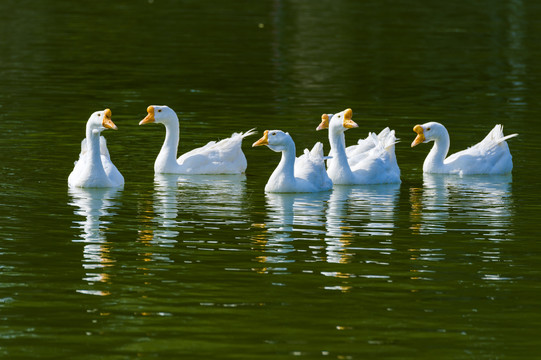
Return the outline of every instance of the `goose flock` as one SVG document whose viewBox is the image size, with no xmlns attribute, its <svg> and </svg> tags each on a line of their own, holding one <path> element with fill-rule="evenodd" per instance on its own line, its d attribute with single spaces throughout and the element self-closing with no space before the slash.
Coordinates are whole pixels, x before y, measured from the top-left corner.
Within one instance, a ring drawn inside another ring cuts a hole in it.
<svg viewBox="0 0 541 360">
<path fill-rule="evenodd" d="M 335 185 L 384 184 L 400 183 L 400 170 L 395 155 L 396 133 L 387 127 L 377 134 L 372 132 L 364 139 L 358 139 L 357 144 L 346 147 L 345 136 L 346 130 L 359 127 L 352 119 L 352 109 L 347 109 L 335 114 L 323 114 L 317 130 L 328 130 L 330 153 L 325 157 L 322 142 L 317 142 L 311 150 L 305 149 L 303 154 L 297 158 L 294 140 L 288 133 L 280 130 L 265 130 L 263 137 L 253 143 L 253 147 L 265 145 L 273 151 L 282 153 L 280 162 L 270 177 L 265 187 L 265 192 L 288 193 L 303 193 L 328 191 Z M 212 141 L 177 157 L 179 138 L 179 120 L 175 112 L 167 106 L 152 105 L 147 108 L 147 115 L 138 125 L 153 123 L 164 124 L 166 131 L 165 140 L 154 164 L 154 174 L 243 174 L 247 167 L 247 161 L 241 147 L 243 138 L 255 134 L 254 128 L 245 132 L 233 133 L 230 137 L 217 142 Z M 441 123 L 429 122 L 422 125 L 417 125 L 412 129 L 417 135 L 410 147 L 433 141 L 433 146 L 423 164 L 423 173 L 470 175 L 489 175 L 510 173 L 513 167 L 512 158 L 506 141 L 519 134 L 503 136 L 503 125 L 496 125 L 482 141 L 464 150 L 448 156 L 450 141 L 448 131 Z M 68 179 L 68 187 L 97 188 L 120 187 L 124 185 L 124 178 L 111 160 L 106 141 L 101 132 L 107 129 L 118 130 L 111 118 L 111 109 L 92 113 L 86 124 L 86 136 L 81 143 L 81 152 Z"/>
</svg>

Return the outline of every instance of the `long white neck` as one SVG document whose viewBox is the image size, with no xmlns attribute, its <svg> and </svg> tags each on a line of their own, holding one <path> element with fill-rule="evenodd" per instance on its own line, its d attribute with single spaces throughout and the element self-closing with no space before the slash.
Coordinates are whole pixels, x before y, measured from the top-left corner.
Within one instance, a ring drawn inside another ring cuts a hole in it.
<svg viewBox="0 0 541 360">
<path fill-rule="evenodd" d="M 329 141 L 331 148 L 330 156 L 333 157 L 329 163 L 329 167 L 327 171 L 331 179 L 336 183 L 342 183 L 347 181 L 354 176 L 349 165 L 346 152 L 345 137 L 344 132 L 336 130 L 329 129 Z"/>
<path fill-rule="evenodd" d="M 96 129 L 91 129 L 93 128 L 87 124 L 86 131 L 86 138 L 87 150 L 90 155 L 88 159 L 88 169 L 89 173 L 96 177 L 106 177 L 105 171 L 101 160 L 100 149 L 100 132 Z"/>
<path fill-rule="evenodd" d="M 296 183 L 294 171 L 296 156 L 296 150 L 294 142 L 292 141 L 286 145 L 282 151 L 281 161 L 280 162 L 270 177 L 265 188 L 266 191 L 288 191 L 295 187 Z"/>
<path fill-rule="evenodd" d="M 423 172 L 429 172 L 436 173 L 444 171 L 444 161 L 446 157 L 449 150 L 450 145 L 450 141 L 448 133 L 445 129 L 442 135 L 434 140 L 434 144 L 432 148 L 426 158 L 423 165 Z"/>
<path fill-rule="evenodd" d="M 165 139 L 159 154 L 156 159 L 154 168 L 156 173 L 164 173 L 171 172 L 172 169 L 178 168 L 177 157 L 177 153 L 179 141 L 179 126 L 178 117 L 170 122 L 164 123 L 166 130 L 166 134 Z"/>
</svg>

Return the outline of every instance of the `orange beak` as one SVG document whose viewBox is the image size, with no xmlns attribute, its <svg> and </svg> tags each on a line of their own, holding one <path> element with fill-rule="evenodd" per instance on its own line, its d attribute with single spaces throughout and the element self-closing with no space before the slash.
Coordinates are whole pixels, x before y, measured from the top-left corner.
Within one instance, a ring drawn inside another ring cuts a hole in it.
<svg viewBox="0 0 541 360">
<path fill-rule="evenodd" d="M 413 129 L 413 131 L 417 133 L 417 137 L 414 140 L 411 145 L 411 147 L 417 146 L 418 144 L 422 143 L 426 140 L 425 137 L 423 128 L 419 125 L 416 125 Z"/>
<path fill-rule="evenodd" d="M 268 145 L 268 134 L 269 130 L 265 130 L 263 137 L 258 140 L 257 141 L 253 143 L 252 147 L 260 146 L 264 145 Z"/>
<path fill-rule="evenodd" d="M 104 116 L 102 122 L 102 126 L 108 129 L 112 129 L 115 130 L 119 129 L 117 127 L 111 119 L 111 116 L 112 114 L 110 109 L 105 109 L 104 112 Z"/>
<path fill-rule="evenodd" d="M 329 117 L 327 114 L 323 114 L 321 117 L 321 122 L 317 128 L 316 129 L 317 131 L 330 128 L 329 127 Z"/>
<path fill-rule="evenodd" d="M 150 123 L 154 123 L 155 121 L 154 113 L 155 111 L 153 106 L 149 106 L 147 109 L 147 111 L 148 115 L 142 120 L 139 123 L 139 125 L 142 125 Z"/>
<path fill-rule="evenodd" d="M 357 128 L 358 126 L 352 119 L 352 108 L 351 110 L 350 108 L 346 110 L 344 114 L 343 124 L 344 128 L 348 129 L 353 128 Z"/>
</svg>

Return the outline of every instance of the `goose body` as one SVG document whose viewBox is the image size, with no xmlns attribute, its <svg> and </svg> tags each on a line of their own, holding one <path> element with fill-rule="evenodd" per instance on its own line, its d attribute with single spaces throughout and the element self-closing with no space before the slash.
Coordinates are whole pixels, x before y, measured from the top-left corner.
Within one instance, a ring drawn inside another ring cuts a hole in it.
<svg viewBox="0 0 541 360">
<path fill-rule="evenodd" d="M 411 146 L 413 147 L 419 144 L 434 141 L 434 145 L 424 161 L 423 168 L 424 173 L 456 174 L 463 175 L 486 174 L 502 174 L 511 173 L 513 166 L 512 158 L 506 140 L 513 137 L 517 136 L 518 134 L 503 136 L 503 125 L 496 125 L 482 141 L 466 149 L 446 157 L 449 150 L 450 142 L 448 131 L 442 124 L 435 122 L 431 122 L 421 125 L 416 125 L 413 130 L 418 134 Z"/>
<path fill-rule="evenodd" d="M 312 150 L 305 149 L 304 154 L 297 158 L 295 144 L 290 135 L 280 130 L 266 130 L 263 137 L 254 143 L 253 146 L 258 146 L 267 145 L 271 150 L 283 153 L 280 162 L 270 177 L 265 187 L 265 192 L 290 193 L 303 193 L 325 191 L 332 189 L 332 180 L 328 177 L 324 164 L 323 145 L 319 142 L 315 144 Z"/>
<path fill-rule="evenodd" d="M 211 141 L 202 147 L 194 149 L 184 154 L 177 158 L 177 152 L 179 141 L 179 121 L 175 112 L 170 108 L 166 106 L 149 106 L 147 109 L 148 114 L 139 124 L 141 125 L 149 123 L 163 123 L 166 129 L 166 136 L 164 142 L 155 162 L 154 169 L 156 174 L 162 173 L 169 174 L 240 174 L 245 172 L 247 165 L 246 158 L 241 148 L 243 138 L 248 136 L 254 134 L 253 129 L 243 133 L 235 133 L 230 137 L 217 142 Z"/>
<path fill-rule="evenodd" d="M 98 188 L 119 187 L 124 185 L 124 179 L 122 175 L 111 161 L 105 138 L 100 135 L 102 130 L 109 129 L 118 129 L 111 119 L 111 112 L 108 108 L 103 111 L 98 111 L 93 113 L 87 122 L 86 129 L 86 136 L 81 143 L 81 151 L 78 160 L 75 162 L 74 167 L 68 178 L 68 184 L 70 187 L 93 188 Z"/>
<path fill-rule="evenodd" d="M 359 126 L 352 119 L 352 109 L 347 109 L 337 114 L 322 114 L 322 121 L 316 130 L 329 129 L 329 140 L 331 148 L 327 162 L 327 171 L 334 184 L 348 185 L 361 184 L 375 184 L 400 183 L 400 170 L 397 163 L 395 153 L 395 143 L 397 142 L 394 131 L 386 128 L 378 134 L 370 133 L 366 139 L 360 139 L 356 145 L 345 147 L 345 131 Z"/>
</svg>

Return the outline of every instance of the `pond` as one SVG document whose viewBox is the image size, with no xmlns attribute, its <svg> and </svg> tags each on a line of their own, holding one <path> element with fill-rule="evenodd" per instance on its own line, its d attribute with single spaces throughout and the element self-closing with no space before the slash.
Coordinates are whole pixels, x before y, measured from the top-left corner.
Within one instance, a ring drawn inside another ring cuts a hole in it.
<svg viewBox="0 0 541 360">
<path fill-rule="evenodd" d="M 540 251 L 538 224 L 541 212 L 539 157 L 541 77 L 540 67 L 541 5 L 520 0 L 471 2 L 393 1 L 237 1 L 233 2 L 152 0 L 113 3 L 101 0 L 80 7 L 68 2 L 7 0 L 0 4 L 0 147 L 0 357 L 8 359 L 123 359 L 144 358 L 261 359 L 318 358 L 341 359 L 389 358 L 406 359 L 526 359 L 541 351 Z M 326 131 L 315 132 L 322 113 L 334 113 L 351 107 L 358 127 L 345 133 L 348 145 L 388 126 L 401 138 L 395 149 L 403 183 L 394 185 L 335 186 L 332 191 L 310 194 L 265 194 L 265 185 L 280 156 L 265 147 L 250 147 L 267 128 L 289 131 L 300 153 L 320 140 L 329 151 Z M 151 104 L 167 104 L 180 116 L 180 153 L 255 127 L 258 134 L 244 139 L 243 150 L 249 163 L 245 174 L 232 176 L 154 175 L 153 164 L 164 138 L 164 128 L 158 125 L 138 126 Z M 409 146 L 415 137 L 412 126 L 430 121 L 442 122 L 450 132 L 452 153 L 479 142 L 497 124 L 505 124 L 504 134 L 520 133 L 508 141 L 514 164 L 513 174 L 498 176 L 447 176 L 422 174 L 422 165 L 431 145 Z M 78 156 L 89 114 L 109 107 L 119 131 L 105 131 L 111 158 L 126 180 L 123 189 L 68 189 L 67 178 Z"/>
</svg>

